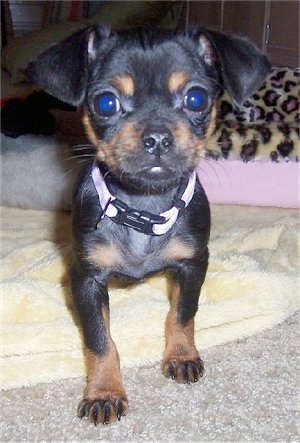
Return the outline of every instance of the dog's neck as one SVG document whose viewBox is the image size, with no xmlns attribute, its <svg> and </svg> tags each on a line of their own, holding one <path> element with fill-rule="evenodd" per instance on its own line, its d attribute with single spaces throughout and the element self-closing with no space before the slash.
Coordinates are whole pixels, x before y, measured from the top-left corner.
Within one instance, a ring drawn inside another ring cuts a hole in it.
<svg viewBox="0 0 300 443">
<path fill-rule="evenodd" d="M 169 198 L 169 209 L 159 214 L 154 214 L 147 211 L 141 211 L 131 207 L 111 193 L 106 183 L 98 163 L 95 161 L 92 167 L 91 176 L 99 198 L 101 212 L 98 225 L 105 216 L 109 217 L 110 219 L 119 224 L 127 226 L 147 235 L 162 235 L 168 232 L 188 205 L 194 194 L 196 179 L 196 175 L 195 171 L 190 175 L 189 179 L 180 185 L 175 196 Z"/>
</svg>

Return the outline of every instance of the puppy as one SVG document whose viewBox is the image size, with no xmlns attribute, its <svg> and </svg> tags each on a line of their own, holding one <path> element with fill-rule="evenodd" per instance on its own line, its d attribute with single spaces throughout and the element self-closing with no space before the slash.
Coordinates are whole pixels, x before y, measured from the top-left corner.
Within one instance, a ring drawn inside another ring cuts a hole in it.
<svg viewBox="0 0 300 443">
<path fill-rule="evenodd" d="M 33 82 L 55 97 L 71 105 L 81 107 L 87 134 L 95 149 L 95 160 L 84 167 L 74 194 L 73 213 L 74 264 L 71 271 L 72 294 L 81 324 L 86 348 L 87 385 L 78 409 L 79 418 L 86 417 L 93 423 L 111 423 L 128 413 L 128 400 L 122 383 L 118 353 L 110 333 L 108 283 L 113 276 L 137 281 L 162 270 L 168 270 L 172 276 L 170 306 L 165 329 L 166 343 L 162 364 L 162 373 L 180 383 L 197 382 L 204 372 L 203 363 L 194 344 L 194 318 L 197 310 L 200 291 L 208 266 L 208 243 L 210 228 L 210 209 L 205 193 L 194 171 L 199 161 L 205 154 L 205 142 L 215 129 L 216 106 L 215 102 L 222 89 L 226 88 L 235 103 L 240 104 L 261 85 L 270 68 L 268 60 L 246 39 L 224 35 L 205 29 L 200 29 L 184 34 L 162 30 L 138 29 L 122 32 L 113 32 L 103 27 L 93 27 L 78 32 L 57 45 L 50 48 L 29 65 L 28 73 Z"/>
</svg>

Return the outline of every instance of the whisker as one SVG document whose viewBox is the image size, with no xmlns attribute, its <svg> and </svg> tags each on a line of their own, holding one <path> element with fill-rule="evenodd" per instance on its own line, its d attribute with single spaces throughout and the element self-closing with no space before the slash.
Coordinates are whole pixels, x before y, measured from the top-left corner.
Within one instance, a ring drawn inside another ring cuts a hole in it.
<svg viewBox="0 0 300 443">
<path fill-rule="evenodd" d="M 214 161 L 213 159 L 205 158 L 205 160 L 211 167 L 214 171 L 217 176 L 217 172 L 214 170 L 214 166 L 216 166 L 220 168 L 224 173 L 224 174 L 228 180 L 229 183 L 231 183 L 230 178 L 230 176 L 228 172 L 222 163 L 222 159 L 221 161 Z"/>
<path fill-rule="evenodd" d="M 75 159 L 78 160 L 83 160 L 87 159 L 92 158 L 95 156 L 96 150 L 95 152 L 95 147 L 91 144 L 79 144 L 71 147 L 69 160 Z"/>
<path fill-rule="evenodd" d="M 213 183 L 211 177 L 209 173 L 203 169 L 202 169 L 201 165 L 202 161 L 201 161 L 197 168 L 201 173 L 201 174 L 205 175 L 205 176 L 209 182 L 211 187 L 213 186 Z M 199 177 L 201 183 L 201 176 L 200 178 Z"/>
<path fill-rule="evenodd" d="M 92 159 L 94 159 L 94 156 L 89 156 L 91 157 L 71 157 L 66 159 L 66 161 L 76 161 L 77 165 L 79 163 L 84 164 L 82 163 L 86 163 Z"/>
<path fill-rule="evenodd" d="M 230 176 L 228 172 L 222 163 L 222 162 L 213 160 L 208 158 L 203 159 L 213 172 L 216 178 L 218 184 L 218 188 L 221 199 L 222 202 L 224 197 L 223 188 L 221 183 L 220 176 L 217 171 L 218 167 L 223 173 L 226 178 L 227 182 L 230 187 L 230 195 L 232 195 L 232 183 L 230 179 Z M 201 163 L 200 165 L 200 169 L 204 172 L 206 172 L 201 169 Z"/>
<path fill-rule="evenodd" d="M 221 201 L 223 201 L 223 187 L 222 187 L 218 172 L 215 170 L 218 168 L 214 168 L 218 165 L 220 168 L 219 162 L 212 163 L 212 160 L 206 159 L 206 164 L 207 164 L 213 172 L 216 179 L 217 185 L 217 190 L 219 190 L 219 193 L 221 197 Z"/>
<path fill-rule="evenodd" d="M 223 85 L 217 80 L 212 78 L 211 80 L 212 82 L 213 83 L 218 86 L 223 90 Z"/>
<path fill-rule="evenodd" d="M 95 157 L 95 152 L 74 152 L 76 153 L 71 152 L 69 156 L 69 159 L 86 158 L 86 157 L 90 158 Z"/>
<path fill-rule="evenodd" d="M 89 144 L 82 144 L 80 145 L 75 145 L 71 147 L 71 151 L 79 151 L 83 149 L 95 149 L 93 145 Z"/>
</svg>

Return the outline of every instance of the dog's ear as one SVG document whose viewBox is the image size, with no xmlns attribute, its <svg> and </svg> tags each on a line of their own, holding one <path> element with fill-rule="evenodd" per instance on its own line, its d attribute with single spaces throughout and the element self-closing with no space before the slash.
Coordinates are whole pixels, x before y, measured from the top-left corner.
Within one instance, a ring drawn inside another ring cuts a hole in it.
<svg viewBox="0 0 300 443">
<path fill-rule="evenodd" d="M 255 92 L 262 84 L 267 75 L 270 71 L 271 65 L 269 61 L 255 45 L 247 39 L 243 37 L 224 34 L 210 30 L 203 29 L 197 31 L 196 35 L 198 40 L 200 54 L 204 59 L 207 64 L 216 66 L 220 73 L 222 85 L 228 92 L 233 100 L 237 104 L 241 104 Z"/>
<path fill-rule="evenodd" d="M 108 37 L 109 31 L 98 27 L 91 27 L 76 32 L 59 43 L 49 48 L 37 57 L 34 61 L 30 62 L 26 71 L 28 78 L 35 84 L 51 95 L 71 105 L 76 106 L 81 104 L 85 96 L 88 72 L 88 65 L 89 61 L 95 58 L 96 46 L 98 47 L 98 41 Z"/>
</svg>

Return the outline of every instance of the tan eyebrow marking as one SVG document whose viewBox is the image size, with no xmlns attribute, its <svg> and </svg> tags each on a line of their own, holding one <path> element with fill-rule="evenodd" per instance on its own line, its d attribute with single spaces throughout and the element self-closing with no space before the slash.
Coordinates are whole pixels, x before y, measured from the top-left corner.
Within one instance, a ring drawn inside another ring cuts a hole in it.
<svg viewBox="0 0 300 443">
<path fill-rule="evenodd" d="M 117 75 L 110 80 L 112 84 L 122 95 L 126 95 L 133 96 L 135 89 L 134 81 L 133 79 L 130 75 L 126 74 L 119 74 L 121 75 Z"/>
<path fill-rule="evenodd" d="M 171 93 L 177 92 L 181 89 L 187 84 L 190 79 L 190 75 L 188 73 L 180 71 L 178 71 L 171 74 L 168 81 L 168 87 Z"/>
</svg>

